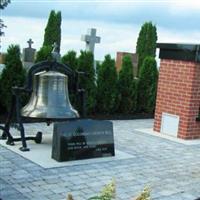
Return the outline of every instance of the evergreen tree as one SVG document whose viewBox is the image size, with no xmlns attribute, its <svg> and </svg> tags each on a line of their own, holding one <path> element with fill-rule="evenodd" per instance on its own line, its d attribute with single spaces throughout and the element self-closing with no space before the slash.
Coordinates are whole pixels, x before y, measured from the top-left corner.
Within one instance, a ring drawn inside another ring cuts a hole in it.
<svg viewBox="0 0 200 200">
<path fill-rule="evenodd" d="M 43 45 L 37 53 L 35 62 L 37 62 L 45 60 L 51 60 L 52 58 L 51 52 L 53 48 L 53 44 L 56 42 L 58 46 L 59 51 L 60 51 L 61 35 L 61 12 L 57 12 L 57 14 L 53 9 L 50 13 L 47 25 L 45 29 L 44 40 Z"/>
<path fill-rule="evenodd" d="M 76 56 L 76 52 L 72 50 L 73 51 L 68 51 L 68 53 L 67 53 L 61 58 L 61 62 L 69 67 L 73 70 L 77 70 L 78 66 L 78 58 Z M 72 87 L 76 84 L 74 78 L 72 77 L 68 77 L 69 81 L 68 80 L 69 89 L 69 93 L 70 101 L 74 107 L 77 107 L 78 102 L 76 102 L 77 99 L 75 93 L 74 95 L 74 90 L 71 90 L 75 87 Z"/>
<path fill-rule="evenodd" d="M 131 86 L 131 90 L 132 104 L 132 112 L 136 112 L 137 110 L 138 101 L 137 103 L 138 92 L 138 79 L 136 79 L 134 78 Z"/>
<path fill-rule="evenodd" d="M 93 60 L 94 60 L 92 52 L 83 51 L 79 52 L 81 53 L 78 59 L 78 71 L 81 71 L 86 72 L 86 77 L 81 77 L 80 80 L 80 86 L 86 90 L 86 109 L 88 114 L 90 114 L 94 112 L 96 103 L 96 91 L 95 78 L 95 74 L 93 66 Z"/>
<path fill-rule="evenodd" d="M 102 64 L 98 67 L 97 90 L 97 108 L 98 112 L 106 114 L 110 114 L 115 112 L 118 108 L 118 94 L 117 83 L 118 79 L 116 70 L 115 65 L 115 61 L 113 58 L 112 60 L 110 55 L 106 55 L 104 60 Z"/>
<path fill-rule="evenodd" d="M 141 68 L 139 76 L 140 77 L 138 83 L 138 107 L 140 112 L 153 113 L 155 108 L 156 94 L 157 86 L 158 72 L 155 58 L 151 57 L 146 57 Z"/>
<path fill-rule="evenodd" d="M 61 58 L 61 62 L 69 67 L 73 70 L 77 70 L 78 60 L 76 56 L 76 52 L 72 50 L 73 51 L 70 51 Z"/>
<path fill-rule="evenodd" d="M 57 14 L 53 9 L 50 13 L 46 28 L 45 29 L 44 39 L 43 46 L 51 46 L 56 42 L 58 46 L 59 51 L 60 50 L 61 36 L 61 12 L 57 12 Z"/>
<path fill-rule="evenodd" d="M 56 27 L 57 25 L 56 31 L 57 29 L 56 36 L 56 40 L 55 40 L 58 46 L 59 53 L 60 52 L 61 38 L 61 24 L 62 18 L 60 10 L 58 13 L 57 11 L 56 20 Z"/>
<path fill-rule="evenodd" d="M 119 78 L 118 85 L 120 97 L 119 111 L 122 113 L 129 113 L 133 112 L 134 99 L 132 97 L 133 77 L 134 79 L 133 70 L 133 66 L 131 58 L 129 55 L 127 55 L 123 57 L 121 70 L 120 70 L 119 74 Z"/>
<path fill-rule="evenodd" d="M 138 55 L 138 74 L 140 73 L 140 69 L 143 64 L 145 57 L 150 56 L 155 57 L 156 50 L 156 46 L 157 36 L 156 26 L 151 23 L 153 22 L 147 22 L 143 24 L 140 31 L 139 36 L 137 41 L 136 52 Z"/>
<path fill-rule="evenodd" d="M 35 62 L 36 63 L 41 61 L 50 60 L 52 59 L 52 57 L 51 53 L 53 48 L 50 46 L 43 46 L 43 48 L 42 46 L 38 52 L 37 51 Z"/>
<path fill-rule="evenodd" d="M 20 49 L 18 45 L 11 45 L 8 47 L 7 54 L 5 60 L 5 67 L 2 72 L 0 81 L 1 85 L 1 100 L 4 107 L 8 110 L 10 106 L 12 93 L 12 87 L 15 86 L 23 86 L 25 80 L 25 76 L 26 74 L 25 70 L 22 66 L 22 63 L 20 57 Z"/>
</svg>

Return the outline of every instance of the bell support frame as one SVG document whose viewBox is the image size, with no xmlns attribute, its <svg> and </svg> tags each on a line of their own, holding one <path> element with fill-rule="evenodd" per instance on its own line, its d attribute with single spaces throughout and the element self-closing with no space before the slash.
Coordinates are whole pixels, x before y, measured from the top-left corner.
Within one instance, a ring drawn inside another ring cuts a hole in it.
<svg viewBox="0 0 200 200">
<path fill-rule="evenodd" d="M 34 74 L 35 74 L 42 71 L 53 71 L 62 73 L 73 78 L 75 83 L 72 88 L 74 92 L 76 92 L 77 96 L 81 96 L 79 98 L 81 102 L 81 115 L 83 118 L 86 116 L 85 101 L 86 97 L 85 96 L 85 91 L 84 89 L 79 87 L 79 80 L 80 76 L 84 76 L 85 72 L 74 71 L 68 67 L 68 66 L 54 60 L 55 61 L 44 61 L 37 63 L 30 68 L 28 72 L 26 82 L 24 87 L 13 87 L 12 90 L 12 97 L 11 106 L 4 126 L 0 126 L 0 130 L 4 130 L 0 138 L 1 139 L 7 139 L 7 140 L 6 144 L 10 145 L 14 145 L 14 142 L 21 141 L 22 143 L 22 147 L 20 147 L 21 152 L 22 151 L 29 151 L 29 149 L 26 142 L 28 140 L 33 140 L 37 143 L 41 143 L 42 139 L 42 133 L 38 132 L 35 137 L 27 137 L 26 138 L 23 124 L 25 120 L 25 118 L 21 116 L 21 101 L 20 97 L 22 93 L 31 93 L 33 88 L 33 78 Z M 11 122 L 14 112 L 16 115 L 16 125 L 15 127 L 19 130 L 20 134 L 20 137 L 16 138 L 14 138 L 10 132 Z M 48 124 L 52 122 L 70 120 L 68 119 L 42 119 L 38 118 L 33 121 L 32 118 L 27 118 L 26 116 L 26 122 L 45 122 Z"/>
</svg>

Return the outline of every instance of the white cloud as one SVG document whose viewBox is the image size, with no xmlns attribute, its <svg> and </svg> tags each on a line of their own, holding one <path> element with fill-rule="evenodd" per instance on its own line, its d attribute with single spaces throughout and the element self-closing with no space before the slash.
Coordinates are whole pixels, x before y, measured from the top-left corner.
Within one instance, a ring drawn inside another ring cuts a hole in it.
<svg viewBox="0 0 200 200">
<path fill-rule="evenodd" d="M 163 43 L 187 43 L 196 44 L 200 44 L 200 29 L 199 31 L 193 30 L 182 31 L 176 30 L 168 29 L 161 27 L 158 26 L 157 28 L 158 36 L 158 42 Z"/>
<path fill-rule="evenodd" d="M 82 34 L 86 34 L 88 28 L 97 28 L 97 35 L 101 37 L 101 43 L 95 46 L 95 56 L 97 60 L 102 60 L 107 53 L 111 54 L 114 58 L 117 51 L 135 51 L 135 47 L 137 35 L 140 27 L 127 25 L 107 23 L 96 21 L 66 20 L 62 20 L 62 30 L 61 53 L 63 54 L 72 49 L 78 52 L 82 49 L 85 49 L 85 43 L 80 40 Z M 5 22 L 8 28 L 5 31 L 5 37 L 2 38 L 2 50 L 5 52 L 9 44 L 19 44 L 22 48 L 27 47 L 27 39 L 32 38 L 34 42 L 33 47 L 38 49 L 42 46 L 44 31 L 46 24 L 46 20 L 42 19 L 15 17 L 5 17 Z"/>
<path fill-rule="evenodd" d="M 74 50 L 78 52 L 82 49 L 85 49 L 85 45 L 83 41 L 80 40 L 82 34 L 86 34 L 88 28 L 97 28 L 97 35 L 101 37 L 101 43 L 95 45 L 95 56 L 97 60 L 102 60 L 106 54 L 110 54 L 114 59 L 117 51 L 122 51 L 135 52 L 137 38 L 140 29 L 140 25 L 131 24 L 125 24 L 108 23 L 104 22 L 88 20 L 62 20 L 62 30 L 61 53 L 63 54 L 70 50 Z M 32 38 L 34 42 L 33 47 L 39 49 L 42 45 L 44 33 L 44 29 L 48 19 L 13 17 L 4 17 L 4 20 L 8 28 L 5 31 L 5 37 L 2 37 L 2 50 L 5 52 L 9 44 L 20 44 L 21 48 L 27 47 L 27 43 L 26 41 L 30 38 Z M 158 34 L 158 42 L 178 43 L 200 43 L 200 31 L 190 30 L 185 31 L 168 29 L 161 27 L 157 24 Z"/>
<path fill-rule="evenodd" d="M 174 0 L 176 1 L 172 0 L 168 2 L 170 3 L 169 4 L 171 8 L 171 9 L 183 11 L 184 10 L 190 10 L 188 11 L 195 10 L 200 10 L 200 1 L 198 0 Z"/>
<path fill-rule="evenodd" d="M 2 37 L 2 50 L 5 51 L 10 44 L 18 44 L 22 47 L 26 47 L 27 45 L 27 40 L 31 37 L 34 41 L 33 47 L 37 47 L 38 49 L 41 45 L 43 40 L 44 28 L 42 27 L 45 27 L 46 20 L 42 19 L 34 18 L 12 17 L 4 17 L 4 21 L 8 28 L 4 29 L 5 35 L 6 36 Z"/>
</svg>

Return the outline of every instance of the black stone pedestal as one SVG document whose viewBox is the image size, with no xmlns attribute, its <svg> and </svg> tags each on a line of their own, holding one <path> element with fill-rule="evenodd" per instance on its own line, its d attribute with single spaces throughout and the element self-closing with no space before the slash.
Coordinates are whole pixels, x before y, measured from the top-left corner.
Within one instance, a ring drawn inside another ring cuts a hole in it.
<svg viewBox="0 0 200 200">
<path fill-rule="evenodd" d="M 52 158 L 60 162 L 63 161 L 77 160 L 84 159 L 102 157 L 113 156 L 115 155 L 114 146 L 113 126 L 112 122 L 108 121 L 92 120 L 88 119 L 79 120 L 66 122 L 59 122 L 54 124 L 53 138 L 52 153 Z"/>
</svg>

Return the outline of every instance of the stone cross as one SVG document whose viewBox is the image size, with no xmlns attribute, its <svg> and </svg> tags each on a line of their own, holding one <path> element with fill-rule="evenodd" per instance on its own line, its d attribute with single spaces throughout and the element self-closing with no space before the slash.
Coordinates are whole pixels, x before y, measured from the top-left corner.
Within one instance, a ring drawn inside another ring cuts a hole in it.
<svg viewBox="0 0 200 200">
<path fill-rule="evenodd" d="M 29 46 L 29 48 L 33 48 L 31 46 L 34 42 L 33 43 L 32 39 L 29 39 L 27 42 Z"/>
<path fill-rule="evenodd" d="M 94 51 L 95 43 L 100 43 L 100 39 L 101 39 L 100 37 L 96 36 L 96 29 L 92 28 L 90 29 L 88 29 L 88 34 L 86 35 L 82 35 L 81 40 L 86 42 L 86 50 L 89 51 L 91 51 L 94 55 Z"/>
</svg>

